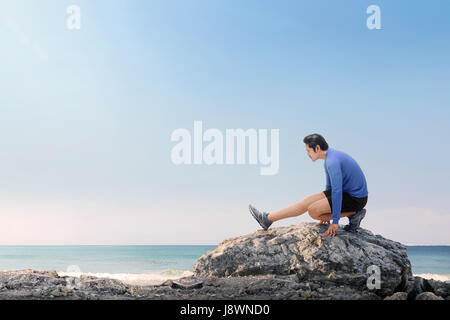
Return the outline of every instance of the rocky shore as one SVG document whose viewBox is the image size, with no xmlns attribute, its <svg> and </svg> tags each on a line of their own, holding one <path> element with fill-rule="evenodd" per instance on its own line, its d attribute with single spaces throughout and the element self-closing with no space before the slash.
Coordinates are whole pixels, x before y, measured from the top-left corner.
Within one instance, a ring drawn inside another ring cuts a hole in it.
<svg viewBox="0 0 450 320">
<path fill-rule="evenodd" d="M 247 235 L 225 240 L 217 248 L 206 253 L 196 261 L 193 270 L 195 275 L 175 280 L 169 280 L 160 285 L 150 286 L 139 286 L 126 284 L 118 280 L 88 276 L 75 277 L 61 276 L 55 271 L 45 271 L 27 270 L 0 272 L 0 299 L 7 300 L 25 299 L 104 300 L 148 299 L 157 300 L 181 299 L 206 300 L 238 299 L 243 300 L 262 299 L 303 300 L 308 299 L 363 300 L 450 300 L 450 283 L 413 277 L 405 246 L 364 229 L 352 234 L 339 227 L 339 235 L 333 238 L 324 238 L 319 234 L 325 231 L 326 226 L 314 227 L 313 223 L 302 223 L 294 226 L 273 228 L 266 231 L 260 230 Z"/>
</svg>

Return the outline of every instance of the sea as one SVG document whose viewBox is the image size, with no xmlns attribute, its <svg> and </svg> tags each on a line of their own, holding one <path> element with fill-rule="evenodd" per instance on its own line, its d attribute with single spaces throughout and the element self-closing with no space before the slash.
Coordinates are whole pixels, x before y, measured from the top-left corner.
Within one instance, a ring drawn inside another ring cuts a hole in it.
<svg viewBox="0 0 450 320">
<path fill-rule="evenodd" d="M 153 285 L 160 284 L 165 281 L 191 275 L 195 261 L 205 253 L 216 248 L 216 245 L 134 245 L 129 246 L 0 246 L 0 271 L 33 269 L 38 270 L 56 270 L 60 276 L 73 276 L 78 277 L 83 274 L 87 275 L 117 279 L 129 284 L 138 285 Z M 411 262 L 413 274 L 429 279 L 444 281 L 450 281 L 450 246 L 407 246 L 407 253 Z"/>
</svg>

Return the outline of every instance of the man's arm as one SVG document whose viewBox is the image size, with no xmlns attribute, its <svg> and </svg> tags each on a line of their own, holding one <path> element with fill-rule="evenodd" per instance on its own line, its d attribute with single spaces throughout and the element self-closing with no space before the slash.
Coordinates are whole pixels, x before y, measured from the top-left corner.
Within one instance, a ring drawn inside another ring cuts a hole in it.
<svg viewBox="0 0 450 320">
<path fill-rule="evenodd" d="M 323 167 L 325 167 L 326 179 L 326 185 L 325 190 L 330 190 L 331 188 L 330 178 L 327 170 L 325 166 Z"/>
<path fill-rule="evenodd" d="M 332 192 L 332 216 L 333 224 L 338 224 L 340 218 L 342 206 L 342 185 L 343 183 L 341 167 L 339 162 L 334 162 L 334 161 L 327 164 L 327 168 L 330 180 Z"/>
</svg>

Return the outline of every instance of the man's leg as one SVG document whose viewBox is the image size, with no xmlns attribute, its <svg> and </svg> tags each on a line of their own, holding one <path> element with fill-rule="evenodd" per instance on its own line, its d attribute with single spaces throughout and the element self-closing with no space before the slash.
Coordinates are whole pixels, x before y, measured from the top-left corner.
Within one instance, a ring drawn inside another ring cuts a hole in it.
<svg viewBox="0 0 450 320">
<path fill-rule="evenodd" d="M 331 209 L 328 200 L 325 196 L 325 199 L 322 199 L 315 202 L 311 204 L 308 208 L 308 212 L 311 217 L 316 220 L 324 221 L 328 221 L 332 220 L 332 216 Z M 351 212 L 341 212 L 341 216 L 339 217 L 346 217 L 352 215 L 356 213 L 355 211 Z"/>
<path fill-rule="evenodd" d="M 311 195 L 298 202 L 287 207 L 279 211 L 269 214 L 268 219 L 273 222 L 283 219 L 300 215 L 308 211 L 308 207 L 312 204 L 320 200 L 325 199 L 327 202 L 325 193 L 321 192 L 316 194 Z"/>
</svg>

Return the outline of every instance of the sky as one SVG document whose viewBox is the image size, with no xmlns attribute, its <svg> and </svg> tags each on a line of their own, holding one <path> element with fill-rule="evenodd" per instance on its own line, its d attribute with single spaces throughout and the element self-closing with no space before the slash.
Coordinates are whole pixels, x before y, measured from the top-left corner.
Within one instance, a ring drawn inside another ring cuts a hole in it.
<svg viewBox="0 0 450 320">
<path fill-rule="evenodd" d="M 157 1 L 18 0 L 0 2 L 0 212 L 1 222 L 0 245 L 42 245 L 217 244 L 225 239 L 253 232 L 260 227 L 247 211 L 250 203 L 263 211 L 273 212 L 326 188 L 323 161 L 311 162 L 304 151 L 303 137 L 312 133 L 321 133 L 332 148 L 346 152 L 357 161 L 366 176 L 369 195 L 363 227 L 383 236 L 408 245 L 450 245 L 449 149 L 450 127 L 450 3 L 446 1 L 363 1 L 171 0 Z M 194 133 L 194 121 L 202 121 L 204 129 L 215 128 L 224 133 L 228 129 L 279 129 L 279 169 L 276 175 L 260 175 L 260 165 L 176 165 L 171 161 L 172 133 L 182 127 Z M 368 30 L 366 9 L 375 3 L 381 10 L 381 29 Z M 76 4 L 80 9 L 81 29 L 69 29 L 67 8 Z M 313 221 L 307 214 L 275 223 L 273 227 Z"/>
</svg>

